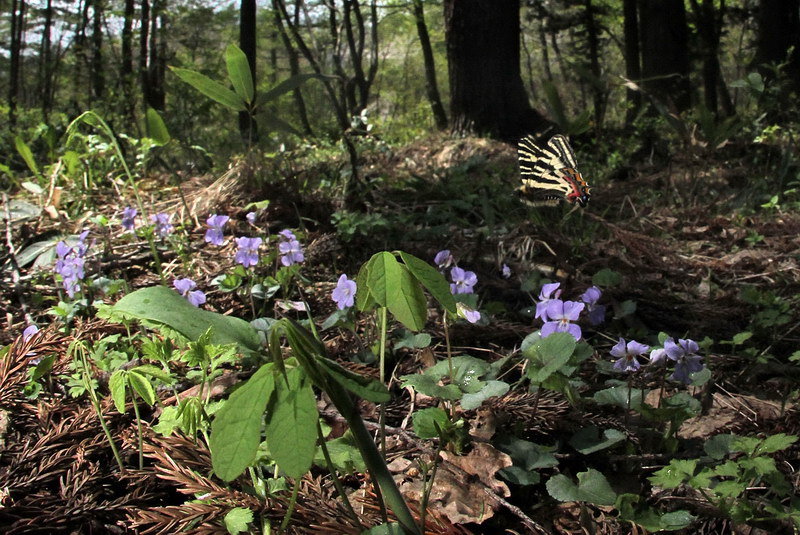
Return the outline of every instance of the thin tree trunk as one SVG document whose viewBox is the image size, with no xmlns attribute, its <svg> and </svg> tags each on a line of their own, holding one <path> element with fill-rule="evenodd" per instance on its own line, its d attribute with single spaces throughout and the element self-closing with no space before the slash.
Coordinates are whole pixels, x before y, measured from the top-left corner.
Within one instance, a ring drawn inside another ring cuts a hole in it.
<svg viewBox="0 0 800 535">
<path fill-rule="evenodd" d="M 141 0 L 140 26 L 139 35 L 139 77 L 145 112 L 151 101 L 148 73 L 149 57 L 148 53 L 150 38 L 149 39 L 150 24 L 150 5 L 149 0 Z"/>
<path fill-rule="evenodd" d="M 255 88 L 256 72 L 256 0 L 242 0 L 240 8 L 240 30 L 239 47 L 244 52 L 247 57 L 253 84 Z M 239 111 L 239 127 L 242 138 L 249 144 L 257 142 L 258 136 L 257 126 L 251 110 Z"/>
<path fill-rule="evenodd" d="M 44 121 L 47 124 L 52 102 L 52 39 L 51 41 L 53 11 L 52 0 L 47 0 L 45 8 L 45 16 L 42 34 L 40 62 L 39 65 L 39 89 L 38 93 Z"/>
<path fill-rule="evenodd" d="M 605 111 L 606 96 L 600 84 L 601 76 L 601 69 L 599 59 L 599 39 L 592 0 L 585 0 L 585 11 L 587 38 L 589 49 L 589 62 L 590 70 L 595 79 L 591 86 L 593 99 L 595 130 L 598 135 L 603 122 Z"/>
<path fill-rule="evenodd" d="M 291 77 L 300 73 L 299 62 L 299 58 L 297 53 L 293 46 L 290 38 L 286 31 L 284 24 L 275 0 L 272 3 L 275 22 L 280 36 L 287 53 Z M 293 96 L 304 134 L 309 135 L 313 134 L 302 93 L 299 87 L 293 90 Z"/>
<path fill-rule="evenodd" d="M 627 79 L 638 84 L 641 77 L 638 18 L 637 0 L 623 0 L 623 20 L 624 42 L 626 74 Z M 631 88 L 627 88 L 626 93 L 626 97 L 628 104 L 625 122 L 626 126 L 630 126 L 641 108 L 641 93 Z"/>
<path fill-rule="evenodd" d="M 425 19 L 423 1 L 421 0 L 413 0 L 412 5 L 418 34 L 423 56 L 427 96 L 431 106 L 435 122 L 437 129 L 442 130 L 446 129 L 448 124 L 446 114 L 441 101 L 436 75 L 436 69 L 432 49 Z"/>
<path fill-rule="evenodd" d="M 9 74 L 9 85 L 7 101 L 9 108 L 8 114 L 9 126 L 16 126 L 16 113 L 18 101 L 19 90 L 21 49 L 22 43 L 21 34 L 21 30 L 23 23 L 24 6 L 25 6 L 24 0 L 12 0 L 11 15 L 11 36 L 10 51 Z"/>
<path fill-rule="evenodd" d="M 92 94 L 95 101 L 99 101 L 103 99 L 105 91 L 105 77 L 103 65 L 103 53 L 102 49 L 103 43 L 103 23 L 104 4 L 103 0 L 92 0 L 93 11 L 92 22 L 92 44 L 91 67 L 91 76 Z"/>
</svg>

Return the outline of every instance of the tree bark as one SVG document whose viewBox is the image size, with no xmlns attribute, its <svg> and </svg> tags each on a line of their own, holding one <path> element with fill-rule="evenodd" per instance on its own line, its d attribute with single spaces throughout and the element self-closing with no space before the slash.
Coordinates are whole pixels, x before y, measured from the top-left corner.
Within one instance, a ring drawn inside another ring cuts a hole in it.
<svg viewBox="0 0 800 535">
<path fill-rule="evenodd" d="M 280 12 L 274 0 L 272 2 L 275 23 L 287 54 L 291 77 L 300 74 L 299 59 L 297 52 L 294 47 L 283 23 Z M 312 135 L 313 133 L 308 116 L 303 96 L 300 87 L 293 89 L 293 96 L 299 119 L 302 126 L 302 130 L 305 135 Z"/>
<path fill-rule="evenodd" d="M 592 0 L 585 0 L 585 23 L 587 35 L 587 42 L 589 50 L 589 69 L 595 79 L 591 85 L 594 113 L 594 126 L 595 130 L 598 135 L 603 122 L 606 104 L 606 92 L 601 84 L 601 70 L 599 58 L 600 53 L 599 32 L 592 3 Z"/>
<path fill-rule="evenodd" d="M 25 4 L 24 0 L 12 0 L 11 13 L 11 35 L 10 50 L 9 73 L 9 84 L 7 102 L 9 107 L 8 116 L 9 125 L 12 126 L 16 125 L 17 114 L 16 113 L 18 100 L 21 63 L 22 29 L 24 18 Z"/>
<path fill-rule="evenodd" d="M 516 139 L 530 132 L 543 129 L 546 120 L 530 106 L 520 73 L 520 0 L 444 0 L 444 14 L 451 99 L 451 131 L 457 135 L 486 135 L 503 139 Z"/>
<path fill-rule="evenodd" d="M 413 0 L 412 6 L 423 56 L 424 68 L 426 80 L 426 91 L 431 107 L 437 129 L 442 130 L 446 129 L 448 124 L 446 114 L 440 97 L 436 75 L 436 69 L 431 44 L 424 13 L 424 6 L 422 0 Z"/>
<path fill-rule="evenodd" d="M 256 77 L 256 0 L 242 0 L 240 8 L 240 26 L 239 47 L 244 52 L 247 57 L 254 88 Z M 255 143 L 258 138 L 257 126 L 251 109 L 238 112 L 239 127 L 242 138 L 249 144 Z"/>
<path fill-rule="evenodd" d="M 48 122 L 49 113 L 52 106 L 52 42 L 51 38 L 53 14 L 52 0 L 47 0 L 45 5 L 39 63 L 39 83 L 38 94 L 45 124 Z"/>
<path fill-rule="evenodd" d="M 685 9 L 683 0 L 640 0 L 639 7 L 640 37 L 642 61 L 642 73 L 645 88 L 654 98 L 671 104 L 671 108 L 678 112 L 686 111 L 691 106 L 691 89 L 689 81 L 688 32 Z"/>
<path fill-rule="evenodd" d="M 626 74 L 627 79 L 638 84 L 641 77 L 641 70 L 639 40 L 639 26 L 638 17 L 637 0 L 623 0 L 623 17 L 624 47 Z M 626 91 L 628 107 L 626 114 L 626 126 L 631 126 L 641 107 L 641 93 L 635 89 L 629 88 Z"/>
<path fill-rule="evenodd" d="M 691 0 L 690 4 L 697 23 L 698 33 L 703 44 L 702 53 L 703 59 L 704 103 L 707 109 L 714 114 L 718 114 L 718 106 L 722 107 L 724 117 L 734 114 L 733 107 L 721 71 L 719 59 L 719 49 L 725 5 L 724 0 L 720 4 L 719 10 L 715 9 L 713 0 L 702 0 L 702 4 L 698 4 L 697 0 Z"/>
<path fill-rule="evenodd" d="M 786 63 L 784 72 L 788 75 L 795 91 L 800 92 L 800 0 L 761 0 L 759 6 L 758 20 L 757 49 L 753 64 L 766 79 L 771 80 L 775 79 L 775 72 L 766 66 Z M 794 47 L 791 54 L 788 52 Z"/>
<path fill-rule="evenodd" d="M 95 101 L 102 101 L 105 91 L 105 76 L 103 64 L 103 24 L 104 4 L 104 0 L 92 0 L 93 15 L 92 16 L 92 38 L 91 71 L 91 78 L 92 96 Z"/>
</svg>

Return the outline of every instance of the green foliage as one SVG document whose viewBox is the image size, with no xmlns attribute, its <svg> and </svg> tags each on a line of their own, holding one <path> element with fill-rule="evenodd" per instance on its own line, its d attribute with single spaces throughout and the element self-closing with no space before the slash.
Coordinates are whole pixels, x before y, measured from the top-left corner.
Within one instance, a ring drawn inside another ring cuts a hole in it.
<svg viewBox="0 0 800 535">
<path fill-rule="evenodd" d="M 578 480 L 577 486 L 570 478 L 562 474 L 555 475 L 548 480 L 546 487 L 549 494 L 558 501 L 567 502 L 575 501 L 592 503 L 598 505 L 613 505 L 617 499 L 617 495 L 611 487 L 604 475 L 596 470 L 591 469 L 577 474 Z"/>
<path fill-rule="evenodd" d="M 243 532 L 248 531 L 248 524 L 252 523 L 254 516 L 252 510 L 240 507 L 237 507 L 230 510 L 224 517 L 224 525 L 229 534 L 234 535 Z"/>
</svg>

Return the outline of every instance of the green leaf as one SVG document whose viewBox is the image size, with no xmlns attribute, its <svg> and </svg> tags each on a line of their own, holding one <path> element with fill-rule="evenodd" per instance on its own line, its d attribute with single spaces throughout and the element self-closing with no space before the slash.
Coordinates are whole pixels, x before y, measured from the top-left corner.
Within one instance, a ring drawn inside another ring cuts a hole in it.
<svg viewBox="0 0 800 535">
<path fill-rule="evenodd" d="M 10 221 L 17 221 L 36 218 L 40 215 L 42 211 L 40 207 L 21 199 L 11 199 L 0 213 L 0 219 L 5 220 L 7 214 Z M 19 256 L 20 252 L 17 255 L 17 263 L 20 264 Z M 6 209 L 8 212 L 6 215 Z"/>
<path fill-rule="evenodd" d="M 316 400 L 310 383 L 302 368 L 295 368 L 288 371 L 285 377 L 277 377 L 275 384 L 275 396 L 268 419 L 266 431 L 267 442 L 272 456 L 282 471 L 294 479 L 302 477 L 312 465 L 316 446 L 317 432 L 316 423 L 319 416 L 316 405 Z"/>
<path fill-rule="evenodd" d="M 465 393 L 461 400 L 461 405 L 464 410 L 472 410 L 478 408 L 487 399 L 491 397 L 500 396 L 506 393 L 509 389 L 509 385 L 502 381 L 491 380 L 486 382 L 484 386 L 476 393 Z"/>
<path fill-rule="evenodd" d="M 581 429 L 573 435 L 569 442 L 570 445 L 582 454 L 587 455 L 610 447 L 626 439 L 626 434 L 615 429 L 604 429 L 601 435 L 598 427 L 592 425 Z"/>
<path fill-rule="evenodd" d="M 534 343 L 522 353 L 531 361 L 527 373 L 532 383 L 541 383 L 568 362 L 576 346 L 576 342 L 573 336 L 568 333 L 557 332 Z"/>
<path fill-rule="evenodd" d="M 379 306 L 387 306 L 388 299 L 387 278 L 387 264 L 397 264 L 395 257 L 390 253 L 385 251 L 374 254 L 367 263 L 367 278 L 366 283 L 363 287 L 369 289 L 369 293 Z M 357 287 L 362 288 L 359 283 Z"/>
<path fill-rule="evenodd" d="M 361 535 L 405 535 L 406 532 L 403 530 L 400 524 L 392 522 L 387 524 L 381 524 L 368 529 L 361 532 Z"/>
<path fill-rule="evenodd" d="M 126 379 L 127 371 L 123 370 L 117 370 L 110 376 L 108 385 L 115 407 L 119 413 L 124 414 L 125 410 Z"/>
<path fill-rule="evenodd" d="M 563 502 L 580 501 L 580 497 L 577 486 L 575 483 L 566 476 L 562 474 L 557 474 L 550 478 L 546 484 L 546 488 L 551 497 L 559 501 Z"/>
<path fill-rule="evenodd" d="M 585 472 L 578 473 L 578 485 L 564 475 L 559 474 L 549 479 L 546 485 L 549 494 L 555 499 L 563 502 L 576 501 L 588 502 L 598 505 L 614 505 L 617 496 L 602 473 L 594 469 L 590 469 Z"/>
<path fill-rule="evenodd" d="M 141 365 L 132 369 L 132 371 L 155 378 L 166 384 L 171 384 L 175 382 L 174 378 L 169 373 L 163 369 L 152 365 Z"/>
<path fill-rule="evenodd" d="M 364 263 L 359 270 L 356 278 L 356 282 L 358 290 L 356 294 L 356 305 L 358 309 L 363 312 L 372 309 L 377 304 L 369 288 L 368 279 L 369 281 L 369 266 L 371 260 Z"/>
<path fill-rule="evenodd" d="M 416 349 L 428 347 L 431 342 L 431 336 L 427 333 L 421 333 L 415 334 L 404 329 L 402 338 L 395 343 L 394 348 L 395 350 L 403 348 Z"/>
<path fill-rule="evenodd" d="M 705 442 L 703 447 L 706 454 L 714 460 L 721 460 L 727 456 L 731 451 L 731 444 L 736 439 L 736 435 L 730 434 L 719 434 L 712 437 Z"/>
<path fill-rule="evenodd" d="M 639 389 L 634 389 L 629 392 L 628 386 L 616 386 L 596 392 L 593 397 L 598 404 L 613 405 L 627 410 L 629 394 L 630 392 L 630 408 L 634 410 L 641 408 L 642 402 L 642 391 Z"/>
<path fill-rule="evenodd" d="M 450 290 L 449 285 L 443 275 L 432 266 L 420 259 L 408 253 L 400 251 L 399 254 L 405 265 L 417 281 L 419 281 L 442 306 L 447 311 L 454 315 L 457 313 L 456 302 Z"/>
<path fill-rule="evenodd" d="M 52 354 L 42 358 L 36 366 L 31 374 L 30 381 L 33 382 L 37 381 L 45 375 L 50 372 L 52 368 L 56 358 L 56 354 Z"/>
<path fill-rule="evenodd" d="M 354 394 L 366 400 L 376 403 L 385 403 L 391 399 L 391 395 L 385 385 L 375 379 L 355 373 L 343 367 L 334 361 L 323 357 L 317 357 L 316 362 L 325 369 L 332 378 L 342 386 Z"/>
<path fill-rule="evenodd" d="M 462 396 L 462 391 L 455 384 L 439 385 L 439 379 L 425 374 L 409 374 L 401 377 L 402 385 L 403 388 L 410 386 L 420 393 L 443 400 L 459 400 Z"/>
<path fill-rule="evenodd" d="M 209 98 L 229 108 L 234 111 L 244 111 L 247 109 L 246 102 L 234 92 L 221 84 L 197 72 L 182 68 L 170 67 L 171 70 L 183 81 L 187 83 Z"/>
<path fill-rule="evenodd" d="M 603 287 L 618 286 L 622 281 L 622 277 L 620 273 L 609 268 L 604 268 L 596 273 L 592 278 L 592 283 L 597 286 Z"/>
<path fill-rule="evenodd" d="M 247 103 L 252 103 L 254 98 L 254 92 L 253 77 L 246 54 L 235 44 L 231 44 L 226 48 L 225 57 L 228 75 L 236 93 L 241 99 Z"/>
<path fill-rule="evenodd" d="M 190 340 L 197 340 L 203 333 L 212 328 L 211 342 L 216 345 L 236 344 L 241 352 L 248 354 L 257 353 L 261 345 L 257 331 L 247 322 L 241 319 L 200 309 L 192 305 L 178 293 L 164 286 L 155 286 L 137 290 L 123 297 L 111 309 L 112 314 L 120 314 L 124 317 L 151 321 L 165 325 L 178 332 Z"/>
<path fill-rule="evenodd" d="M 15 148 L 29 168 L 38 179 L 39 175 L 39 171 L 30 147 L 25 142 L 20 136 L 14 136 Z"/>
<path fill-rule="evenodd" d="M 386 262 L 387 307 L 394 317 L 407 328 L 414 331 L 418 331 L 424 328 L 427 318 L 427 302 L 420 285 L 405 266 L 399 263 L 392 257 L 393 262 Z"/>
<path fill-rule="evenodd" d="M 144 400 L 146 404 L 151 406 L 155 404 L 156 397 L 154 388 L 150 382 L 145 376 L 133 369 L 128 371 L 127 380 L 132 389 Z"/>
<path fill-rule="evenodd" d="M 748 331 L 743 331 L 733 336 L 732 341 L 734 345 L 739 345 L 750 339 L 753 335 L 753 333 Z"/>
<path fill-rule="evenodd" d="M 155 142 L 157 146 L 162 146 L 170 141 L 171 137 L 165 124 L 161 116 L 155 109 L 148 107 L 146 114 L 146 126 L 147 136 Z"/>
<path fill-rule="evenodd" d="M 437 423 L 439 430 L 445 430 L 449 425 L 449 419 L 446 413 L 442 408 L 436 407 L 421 409 L 414 412 L 412 416 L 413 425 L 415 433 L 419 438 L 427 439 L 438 438 L 440 434 L 437 428 Z"/>
<path fill-rule="evenodd" d="M 270 363 L 264 365 L 242 386 L 233 393 L 216 415 L 212 423 L 211 430 L 210 447 L 212 455 L 212 467 L 217 476 L 226 481 L 231 481 L 240 475 L 254 460 L 261 440 L 262 417 L 268 402 L 275 390 L 274 365 Z"/>
<path fill-rule="evenodd" d="M 525 486 L 528 485 L 534 485 L 540 483 L 541 477 L 539 473 L 535 471 L 526 470 L 518 466 L 509 466 L 498 471 L 498 474 L 508 481 L 517 485 Z"/>
<path fill-rule="evenodd" d="M 798 437 L 793 435 L 787 435 L 783 433 L 779 433 L 774 435 L 769 436 L 760 444 L 756 450 L 756 454 L 765 454 L 772 453 L 786 449 L 792 444 L 797 441 Z"/>
<path fill-rule="evenodd" d="M 347 432 L 342 436 L 332 440 L 328 440 L 326 444 L 334 469 L 342 473 L 352 474 L 356 472 L 366 472 L 367 468 L 360 451 L 355 442 L 351 433 Z M 314 459 L 314 464 L 322 468 L 328 468 L 321 448 L 317 448 Z"/>
<path fill-rule="evenodd" d="M 502 451 L 510 455 L 515 465 L 519 465 L 527 470 L 532 470 L 542 468 L 551 468 L 558 465 L 558 461 L 553 454 L 554 447 L 545 446 L 521 439 L 517 438 L 512 435 L 502 435 L 495 442 L 497 447 Z"/>
<path fill-rule="evenodd" d="M 697 464 L 697 459 L 679 460 L 681 459 L 672 459 L 669 465 L 655 472 L 652 476 L 648 478 L 652 484 L 667 489 L 675 488 L 692 477 L 693 477 Z"/>
<path fill-rule="evenodd" d="M 225 515 L 224 520 L 225 527 L 229 534 L 234 535 L 243 532 L 248 531 L 248 524 L 252 523 L 254 517 L 253 513 L 250 509 L 239 507 L 232 509 Z"/>
</svg>

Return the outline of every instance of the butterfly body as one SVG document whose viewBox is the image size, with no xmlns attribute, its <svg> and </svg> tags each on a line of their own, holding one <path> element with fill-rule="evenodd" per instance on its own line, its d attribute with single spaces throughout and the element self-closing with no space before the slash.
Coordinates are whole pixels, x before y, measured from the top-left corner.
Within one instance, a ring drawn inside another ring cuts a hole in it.
<svg viewBox="0 0 800 535">
<path fill-rule="evenodd" d="M 535 206 L 553 206 L 564 200 L 582 207 L 588 203 L 590 196 L 590 187 L 577 169 L 577 162 L 566 137 L 562 135 L 556 135 L 549 140 L 547 148 L 537 144 L 531 135 L 520 140 L 518 148 L 522 184 L 518 189 L 521 199 L 527 204 Z"/>
</svg>

